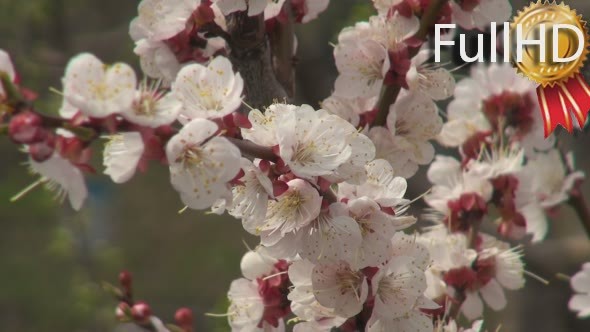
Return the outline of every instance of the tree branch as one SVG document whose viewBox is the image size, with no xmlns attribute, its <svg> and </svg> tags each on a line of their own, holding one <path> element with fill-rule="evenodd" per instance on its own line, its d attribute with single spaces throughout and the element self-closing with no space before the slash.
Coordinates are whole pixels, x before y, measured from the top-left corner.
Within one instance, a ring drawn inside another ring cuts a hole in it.
<svg viewBox="0 0 590 332">
<path fill-rule="evenodd" d="M 293 97 L 295 93 L 294 48 L 295 37 L 294 36 L 294 19 L 290 0 L 287 0 L 284 5 L 283 10 L 285 13 L 285 20 L 277 19 L 275 28 L 269 34 L 269 39 L 271 47 L 273 68 L 277 79 L 286 91 L 289 97 Z"/>
<path fill-rule="evenodd" d="M 384 84 L 381 91 L 379 99 L 376 105 L 377 114 L 372 126 L 385 126 L 390 106 L 396 102 L 402 87 L 397 84 L 388 85 Z M 432 25 L 436 22 L 438 16 L 442 8 L 447 2 L 449 0 L 432 0 L 428 7 L 421 17 L 419 30 L 417 32 L 414 36 L 414 38 L 425 41 Z M 409 55 L 411 59 L 418 54 L 419 48 L 412 48 Z"/>
<path fill-rule="evenodd" d="M 287 99 L 288 95 L 275 76 L 271 59 L 271 54 L 268 40 L 266 34 L 265 27 L 264 14 L 252 17 L 248 16 L 247 12 L 237 12 L 230 14 L 227 18 L 227 23 L 231 50 L 230 59 L 236 70 L 240 73 L 244 80 L 245 98 L 246 103 L 255 108 L 262 108 L 273 103 L 274 100 L 280 100 Z M 247 108 L 243 107 L 244 114 L 248 112 Z"/>
<path fill-rule="evenodd" d="M 237 146 L 242 153 L 251 157 L 267 160 L 276 163 L 278 159 L 277 155 L 273 153 L 272 149 L 267 147 L 261 146 L 254 143 L 253 142 L 231 137 L 226 137 L 230 142 Z"/>
<path fill-rule="evenodd" d="M 570 197 L 568 203 L 573 208 L 582 224 L 587 234 L 588 238 L 590 238 L 590 209 L 588 206 L 587 202 L 581 189 L 581 185 L 582 181 L 580 181 L 574 188 L 570 193 Z"/>
<path fill-rule="evenodd" d="M 466 298 L 464 290 L 456 290 L 454 297 L 450 300 L 451 304 L 446 316 L 446 318 L 450 320 L 451 319 L 455 320 L 459 317 L 461 307 Z"/>
</svg>

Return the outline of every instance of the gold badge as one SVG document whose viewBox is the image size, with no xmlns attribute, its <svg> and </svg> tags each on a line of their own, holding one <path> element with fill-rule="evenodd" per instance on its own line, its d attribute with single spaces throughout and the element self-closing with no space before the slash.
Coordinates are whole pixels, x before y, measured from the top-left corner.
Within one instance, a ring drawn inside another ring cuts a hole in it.
<svg viewBox="0 0 590 332">
<path fill-rule="evenodd" d="M 539 2 L 531 4 L 518 13 L 511 25 L 511 36 L 517 36 L 517 26 L 521 25 L 522 35 L 525 39 L 539 39 L 541 33 L 545 33 L 545 50 L 541 50 L 537 45 L 529 45 L 524 47 L 522 61 L 516 61 L 516 51 L 512 52 L 513 61 L 520 72 L 532 80 L 544 86 L 551 85 L 569 79 L 580 71 L 588 54 L 588 34 L 585 28 L 585 23 L 575 10 L 564 4 L 546 3 Z M 584 41 L 578 40 L 577 35 L 570 30 L 562 29 L 558 30 L 557 39 L 559 45 L 553 45 L 553 38 L 552 34 L 553 28 L 556 24 L 569 24 L 576 27 L 584 32 Z M 578 49 L 580 42 L 586 42 L 583 53 L 574 60 L 566 63 L 553 62 L 553 47 L 557 47 L 560 58 L 567 58 L 573 56 Z M 545 62 L 541 62 L 541 51 L 545 56 Z M 541 24 L 545 24 L 545 31 L 540 31 Z"/>
<path fill-rule="evenodd" d="M 560 124 L 569 131 L 573 132 L 573 124 L 570 112 L 573 112 L 581 127 L 585 124 L 590 106 L 590 87 L 580 74 L 580 70 L 583 66 L 588 56 L 588 48 L 590 39 L 586 24 L 574 9 L 563 3 L 545 2 L 539 1 L 526 7 L 515 16 L 511 26 L 510 36 L 512 41 L 517 41 L 516 45 L 510 45 L 512 62 L 519 72 L 533 81 L 539 84 L 537 92 L 543 118 L 545 122 L 545 135 L 547 136 Z M 521 44 L 517 44 L 520 37 Z"/>
</svg>

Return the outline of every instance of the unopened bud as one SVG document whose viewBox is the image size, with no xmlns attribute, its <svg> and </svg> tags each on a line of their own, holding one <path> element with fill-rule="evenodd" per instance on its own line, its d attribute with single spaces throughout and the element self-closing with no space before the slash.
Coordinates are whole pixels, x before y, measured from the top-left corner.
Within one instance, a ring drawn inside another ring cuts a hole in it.
<svg viewBox="0 0 590 332">
<path fill-rule="evenodd" d="M 120 271 L 119 278 L 118 276 L 120 285 L 126 289 L 130 289 L 132 284 L 132 277 L 131 273 L 125 270 L 121 272 Z"/>
<path fill-rule="evenodd" d="M 30 145 L 29 148 L 29 153 L 32 159 L 38 162 L 43 162 L 50 158 L 53 154 L 55 149 L 55 137 L 52 133 L 48 134 L 44 140 Z"/>
<path fill-rule="evenodd" d="M 131 309 L 131 314 L 134 320 L 140 323 L 144 323 L 148 321 L 152 314 L 151 308 L 150 307 L 147 303 L 140 301 L 134 304 Z"/>
<path fill-rule="evenodd" d="M 25 144 L 30 144 L 42 141 L 45 137 L 46 133 L 42 126 L 42 120 L 40 116 L 27 110 L 26 112 L 20 113 L 14 116 L 10 121 L 8 130 L 10 138 L 16 143 Z"/>
<path fill-rule="evenodd" d="M 125 321 L 129 319 L 131 317 L 129 317 L 131 309 L 128 304 L 124 302 L 120 302 L 117 307 L 115 311 L 116 317 L 119 321 Z"/>
<path fill-rule="evenodd" d="M 176 312 L 174 317 L 177 324 L 186 330 L 193 326 L 193 316 L 192 311 L 188 308 L 181 308 L 176 311 Z"/>
</svg>

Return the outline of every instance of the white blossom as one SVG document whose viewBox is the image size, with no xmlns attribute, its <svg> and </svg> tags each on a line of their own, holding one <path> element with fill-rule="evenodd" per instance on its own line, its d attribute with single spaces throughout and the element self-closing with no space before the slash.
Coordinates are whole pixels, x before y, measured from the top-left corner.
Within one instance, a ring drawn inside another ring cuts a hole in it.
<svg viewBox="0 0 590 332">
<path fill-rule="evenodd" d="M 569 194 L 576 182 L 585 178 L 584 172 L 578 171 L 568 174 L 563 158 L 557 149 L 552 149 L 545 153 L 541 152 L 535 154 L 527 163 L 525 167 L 526 171 L 533 175 L 532 184 L 532 191 L 536 194 L 542 208 L 550 208 L 564 202 L 569 199 Z"/>
<path fill-rule="evenodd" d="M 346 207 L 341 203 L 332 203 L 328 210 L 319 214 L 318 218 L 314 219 L 310 224 L 300 230 L 301 234 L 302 232 L 299 253 L 302 257 L 314 262 L 319 262 L 328 260 L 334 262 L 343 261 L 352 262 L 355 258 L 356 252 L 360 245 L 362 240 L 361 231 L 356 221 L 348 215 Z"/>
<path fill-rule="evenodd" d="M 199 0 L 142 0 L 138 7 L 138 16 L 132 21 L 131 26 L 136 26 L 136 29 L 141 29 L 147 38 L 153 41 L 161 41 L 173 37 L 185 29 L 186 23 L 193 13 L 202 2 Z"/>
<path fill-rule="evenodd" d="M 240 332 L 285 332 L 284 320 L 280 319 L 277 326 L 273 326 L 263 318 L 266 308 L 263 296 L 260 292 L 259 287 L 259 281 L 276 271 L 273 265 L 278 262 L 269 256 L 264 248 L 257 248 L 256 250 L 247 252 L 243 257 L 240 264 L 242 272 L 244 277 L 233 281 L 228 292 L 228 298 L 230 302 L 227 315 L 229 323 L 233 331 Z"/>
<path fill-rule="evenodd" d="M 78 168 L 68 160 L 62 157 L 57 151 L 50 158 L 42 162 L 37 162 L 30 158 L 29 159 L 30 170 L 41 177 L 38 183 L 43 184 L 49 190 L 55 192 L 57 200 L 63 200 L 67 197 L 72 208 L 77 211 L 80 210 L 88 195 L 88 191 L 86 185 L 84 177 L 80 169 Z"/>
<path fill-rule="evenodd" d="M 397 5 L 403 2 L 403 0 L 372 0 L 373 2 L 374 7 L 378 10 L 379 14 L 383 15 L 387 15 L 390 9 L 396 5 Z"/>
<path fill-rule="evenodd" d="M 312 276 L 314 264 L 306 260 L 295 260 L 289 268 L 289 278 L 293 285 L 293 288 L 287 297 L 291 302 L 291 308 L 294 314 L 305 322 L 295 325 L 295 331 L 307 332 L 308 331 L 324 331 L 328 332 L 331 328 L 339 326 L 347 319 L 334 314 L 334 309 L 322 306 L 315 298 L 313 291 Z"/>
<path fill-rule="evenodd" d="M 481 332 L 483 324 L 483 321 L 481 320 L 474 321 L 470 328 L 463 328 L 457 326 L 456 320 L 450 319 L 446 325 L 444 321 L 439 321 L 435 327 L 435 332 Z"/>
<path fill-rule="evenodd" d="M 140 57 L 140 65 L 144 74 L 152 78 L 161 79 L 165 86 L 169 86 L 174 80 L 181 68 L 181 65 L 175 55 L 166 44 L 160 41 L 152 41 L 146 38 L 142 38 L 135 41 L 134 53 Z"/>
<path fill-rule="evenodd" d="M 373 143 L 368 137 L 363 134 L 353 130 L 353 127 L 346 125 L 347 131 L 346 136 L 342 137 L 351 149 L 351 156 L 347 161 L 334 170 L 332 174 L 325 175 L 324 178 L 333 183 L 339 183 L 343 181 L 352 184 L 361 184 L 365 182 L 367 178 L 366 167 L 370 161 L 374 159 L 376 153 L 376 149 Z"/>
<path fill-rule="evenodd" d="M 322 305 L 328 308 L 332 308 L 336 314 L 345 317 L 351 317 L 356 315 L 362 310 L 362 306 L 368 295 L 368 286 L 367 281 L 361 272 L 353 270 L 346 262 L 339 262 L 337 263 L 325 263 L 314 266 L 312 273 L 312 281 L 313 293 L 317 301 Z"/>
<path fill-rule="evenodd" d="M 395 235 L 396 231 L 401 230 L 415 223 L 416 219 L 414 217 L 401 215 L 391 216 L 381 211 L 379 205 L 371 199 L 364 197 L 348 201 L 348 207 L 350 216 L 357 222 L 360 229 L 361 243 L 357 246 L 351 265 L 355 267 L 362 268 L 369 266 L 378 266 L 384 263 L 390 259 L 392 247 L 391 238 Z M 348 243 L 346 247 L 352 247 Z"/>
<path fill-rule="evenodd" d="M 410 17 L 403 16 L 397 11 L 390 16 L 385 16 L 381 15 L 377 16 L 372 16 L 369 21 L 374 33 L 374 39 L 384 46 L 389 52 L 396 51 L 405 46 L 405 41 L 409 38 L 414 36 L 419 29 L 420 23 L 417 17 L 413 15 Z"/>
<path fill-rule="evenodd" d="M 241 184 L 236 185 L 232 188 L 233 198 L 231 206 L 228 209 L 230 214 L 237 218 L 241 218 L 245 229 L 256 235 L 256 224 L 265 218 L 270 197 L 273 197 L 273 187 L 270 179 L 257 167 L 248 159 L 242 158 L 240 163 L 244 176 L 240 179 Z"/>
<path fill-rule="evenodd" d="M 447 286 L 443 279 L 443 274 L 449 270 L 470 267 L 477 257 L 477 252 L 470 248 L 466 237 L 462 232 L 450 233 L 448 229 L 443 225 L 439 225 L 431 227 L 417 237 L 417 242 L 421 244 L 427 248 L 432 260 L 431 264 L 425 273 L 427 284 L 427 288 L 424 295 L 431 299 L 436 299 L 448 294 Z"/>
<path fill-rule="evenodd" d="M 503 309 L 507 303 L 503 288 L 512 289 L 518 289 L 524 287 L 524 265 L 521 259 L 522 254 L 518 250 L 512 249 L 505 243 L 488 237 L 487 241 L 484 240 L 484 249 L 479 253 L 477 261 L 487 261 L 483 264 L 491 264 L 494 272 L 490 279 L 482 286 L 476 290 L 470 290 L 466 291 L 465 300 L 460 308 L 468 319 L 472 320 L 481 316 L 483 312 L 483 307 L 482 298 L 489 307 L 496 311 Z"/>
<path fill-rule="evenodd" d="M 176 120 L 181 109 L 181 105 L 177 99 L 170 93 L 166 93 L 162 91 L 158 82 L 153 83 L 150 85 L 144 80 L 140 85 L 139 89 L 136 91 L 134 100 L 130 108 L 120 114 L 134 124 L 155 128 L 164 125 L 170 124 Z"/>
<path fill-rule="evenodd" d="M 570 310 L 577 312 L 578 318 L 585 318 L 590 317 L 590 263 L 584 263 L 581 270 L 578 272 L 571 278 L 570 283 L 572 288 L 576 293 L 570 300 L 568 305 Z"/>
<path fill-rule="evenodd" d="M 230 305 L 228 309 L 228 320 L 232 330 L 238 332 L 255 331 L 263 316 L 264 310 L 264 305 L 262 297 L 258 294 L 258 286 L 256 282 L 243 278 L 232 281 L 228 295 Z"/>
<path fill-rule="evenodd" d="M 493 188 L 487 177 L 481 176 L 473 171 L 462 169 L 460 162 L 452 157 L 438 155 L 434 161 L 430 166 L 427 175 L 429 180 L 433 185 L 431 192 L 425 196 L 425 200 L 430 206 L 444 215 L 448 215 L 449 211 L 448 203 L 453 200 L 459 199 L 462 194 L 474 193 L 481 197 L 486 202 L 492 198 Z"/>
<path fill-rule="evenodd" d="M 217 132 L 218 128 L 216 124 L 208 120 L 202 119 L 194 119 L 183 127 L 178 134 L 171 138 L 166 147 L 167 158 L 170 165 L 171 181 L 175 189 L 180 192 L 182 201 L 189 207 L 195 209 L 202 209 L 210 207 L 218 199 L 231 194 L 227 186 L 227 182 L 231 181 L 237 174 L 240 168 L 240 150 L 225 138 L 212 136 Z"/>
<path fill-rule="evenodd" d="M 416 56 L 411 59 L 411 66 L 406 75 L 406 79 L 410 91 L 414 92 L 418 92 L 423 94 L 434 100 L 442 100 L 451 97 L 455 88 L 455 79 L 449 71 L 439 66 L 426 63 L 427 60 L 432 56 L 431 51 L 427 49 L 422 49 Z"/>
<path fill-rule="evenodd" d="M 382 127 L 374 127 L 369 131 L 368 135 L 375 144 L 377 151 L 376 157 L 388 160 L 398 175 L 408 179 L 416 173 L 418 166 L 430 163 L 434 157 L 434 149 L 430 141 L 438 135 L 442 126 L 442 120 L 438 114 L 437 106 L 431 101 L 416 94 L 406 94 L 390 107 L 390 111 L 387 117 L 387 129 Z"/>
<path fill-rule="evenodd" d="M 134 132 L 126 132 L 109 137 L 109 142 L 106 143 L 103 155 L 104 155 L 103 163 L 106 168 L 104 173 L 110 176 L 115 183 L 123 183 L 129 180 L 135 173 L 145 148 L 143 140 L 140 133 Z"/>
<path fill-rule="evenodd" d="M 524 150 L 520 149 L 517 146 L 506 150 L 500 149 L 494 149 L 491 153 L 485 152 L 480 160 L 470 162 L 468 166 L 473 173 L 483 179 L 493 179 L 500 176 L 507 176 L 516 181 L 517 185 L 513 194 L 513 203 L 517 213 L 521 215 L 524 219 L 526 223 L 525 232 L 532 235 L 532 241 L 535 242 L 542 240 L 548 232 L 548 221 L 543 209 L 533 189 L 534 173 L 527 170 L 524 166 Z M 525 234 L 515 234 L 517 237 Z"/>
<path fill-rule="evenodd" d="M 372 288 L 375 299 L 372 321 L 381 321 L 381 324 L 390 325 L 391 321 L 405 317 L 417 308 L 434 309 L 439 306 L 425 298 L 423 294 L 427 287 L 424 271 L 430 263 L 428 251 L 425 247 L 417 243 L 414 238 L 399 232 L 391 241 L 393 246 L 391 252 L 392 256 L 385 266 L 381 267 L 377 273 L 372 279 Z"/>
<path fill-rule="evenodd" d="M 359 185 L 352 185 L 348 183 L 341 183 L 338 187 L 338 192 L 339 196 L 349 199 L 367 197 L 385 207 L 393 207 L 404 204 L 408 202 L 404 197 L 407 187 L 407 183 L 404 178 L 396 176 L 394 171 L 390 164 L 385 160 L 381 159 L 377 159 L 370 162 L 365 166 L 367 177 L 366 182 Z"/>
<path fill-rule="evenodd" d="M 335 95 L 333 95 L 321 102 L 321 108 L 332 114 L 337 115 L 350 123 L 355 127 L 359 126 L 361 114 L 372 110 L 376 102 L 376 98 L 352 98 L 342 97 Z"/>
<path fill-rule="evenodd" d="M 510 64 L 492 64 L 488 67 L 481 65 L 472 67 L 471 77 L 461 80 L 455 88 L 454 99 L 447 108 L 447 119 L 438 138 L 442 144 L 453 147 L 461 146 L 464 142 L 475 134 L 497 130 L 501 122 L 503 128 L 512 141 L 518 141 L 529 155 L 535 150 L 546 150 L 552 147 L 554 143 L 554 137 L 545 140 L 543 130 L 543 122 L 537 99 L 535 84 L 517 73 Z"/>
<path fill-rule="evenodd" d="M 295 179 L 287 182 L 289 189 L 274 200 L 269 202 L 266 218 L 258 221 L 255 229 L 257 234 L 261 234 L 262 238 L 262 243 L 267 246 L 275 244 L 288 233 L 298 230 L 307 225 L 319 215 L 321 204 L 321 198 L 315 188 L 305 180 L 299 179 Z"/>
<path fill-rule="evenodd" d="M 450 233 L 446 227 L 441 225 L 432 227 L 418 236 L 417 242 L 423 245 L 428 249 L 432 262 L 430 269 L 436 273 L 466 266 L 470 266 L 477 257 L 477 252 L 469 247 L 466 236 L 462 233 Z"/>
<path fill-rule="evenodd" d="M 380 332 L 401 331 L 405 331 L 428 332 L 433 331 L 433 327 L 432 318 L 416 310 L 412 310 L 402 316 L 386 319 L 388 318 L 382 318 L 378 319 L 372 318 L 368 323 L 367 332 Z"/>
<path fill-rule="evenodd" d="M 182 68 L 178 74 L 175 81 L 172 85 L 172 94 L 182 103 L 181 116 L 187 119 L 204 118 L 219 118 L 230 114 L 238 109 L 241 104 L 241 97 L 244 83 L 239 73 L 234 74 L 231 62 L 225 57 L 219 56 L 212 60 L 207 67 L 199 64 L 191 64 Z"/>
<path fill-rule="evenodd" d="M 372 97 L 377 96 L 381 88 L 385 74 L 389 71 L 390 65 L 387 54 L 387 50 L 384 46 L 373 40 L 369 39 L 360 39 L 360 35 L 358 40 L 342 42 L 342 40 L 334 50 L 334 56 L 336 61 L 336 65 L 340 74 L 337 78 L 335 84 L 335 95 L 343 97 Z"/>
<path fill-rule="evenodd" d="M 304 105 L 290 112 L 281 112 L 276 121 L 276 133 L 279 146 L 280 156 L 293 173 L 301 177 L 307 177 L 333 175 L 338 168 L 348 162 L 352 155 L 352 147 L 350 141 L 359 135 L 353 126 L 339 117 L 322 110 L 315 111 L 309 105 Z M 357 153 L 367 153 L 359 151 Z"/>
<path fill-rule="evenodd" d="M 465 2 L 468 3 L 475 3 L 475 7 L 464 7 L 459 3 L 452 1 L 450 3 L 453 15 L 453 21 L 465 29 L 474 29 L 485 30 L 491 22 L 505 22 L 510 19 L 512 12 L 512 7 L 509 0 L 479 0 L 481 1 Z"/>
<path fill-rule="evenodd" d="M 330 0 L 305 0 L 303 6 L 304 4 L 304 10 L 305 14 L 302 18 L 301 23 L 307 23 L 317 18 L 321 12 L 325 11 L 329 4 Z"/>
<path fill-rule="evenodd" d="M 248 16 L 255 16 L 265 12 L 265 19 L 269 19 L 277 15 L 284 4 L 285 0 L 218 0 L 214 2 L 220 9 L 223 14 L 226 15 L 238 11 L 243 11 L 248 10 Z"/>
<path fill-rule="evenodd" d="M 278 145 L 277 130 L 278 123 L 277 118 L 288 113 L 294 112 L 298 107 L 294 105 L 284 104 L 273 104 L 265 109 L 264 113 L 259 110 L 251 110 L 248 115 L 248 118 L 252 126 L 249 130 L 244 128 L 241 131 L 243 137 L 248 140 L 260 145 L 269 147 Z"/>
<path fill-rule="evenodd" d="M 249 251 L 243 256 L 241 260 L 240 265 L 241 270 L 244 277 L 250 280 L 255 280 L 264 276 L 268 276 L 272 273 L 274 269 L 274 265 L 277 261 L 277 260 L 268 255 L 264 247 L 260 247 L 253 251 Z"/>
<path fill-rule="evenodd" d="M 88 53 L 82 53 L 72 58 L 66 68 L 65 75 L 62 80 L 64 89 L 63 94 L 68 104 L 77 108 L 84 114 L 91 117 L 102 118 L 115 113 L 119 113 L 129 109 L 135 97 L 135 88 L 137 83 L 135 73 L 129 65 L 122 63 L 117 63 L 110 66 L 104 64 L 97 58 L 93 55 Z"/>
</svg>

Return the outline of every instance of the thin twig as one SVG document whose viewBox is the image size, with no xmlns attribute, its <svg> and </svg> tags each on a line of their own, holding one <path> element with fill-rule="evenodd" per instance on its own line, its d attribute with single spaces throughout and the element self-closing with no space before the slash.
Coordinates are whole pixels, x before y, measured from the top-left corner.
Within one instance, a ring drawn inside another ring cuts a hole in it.
<svg viewBox="0 0 590 332">
<path fill-rule="evenodd" d="M 457 290 L 453 298 L 448 301 L 452 303 L 451 304 L 450 307 L 447 313 L 446 318 L 449 319 L 456 320 L 460 313 L 460 308 L 461 310 L 462 305 L 466 298 L 464 290 Z"/>
<path fill-rule="evenodd" d="M 278 159 L 277 155 L 273 152 L 271 148 L 258 145 L 252 142 L 236 138 L 227 137 L 228 140 L 238 147 L 243 154 L 253 157 L 270 161 L 277 163 Z"/>
</svg>

